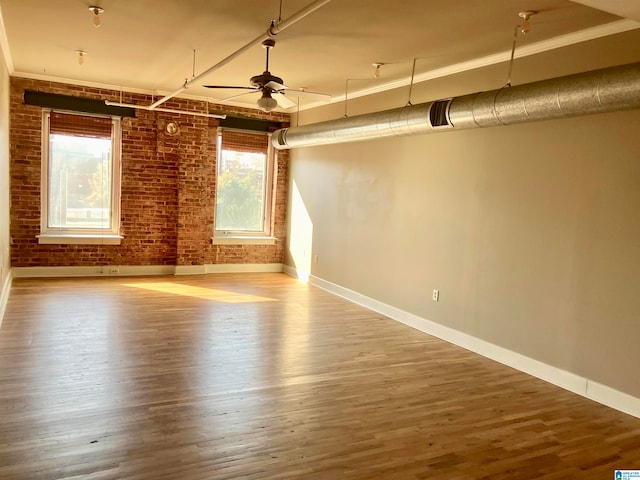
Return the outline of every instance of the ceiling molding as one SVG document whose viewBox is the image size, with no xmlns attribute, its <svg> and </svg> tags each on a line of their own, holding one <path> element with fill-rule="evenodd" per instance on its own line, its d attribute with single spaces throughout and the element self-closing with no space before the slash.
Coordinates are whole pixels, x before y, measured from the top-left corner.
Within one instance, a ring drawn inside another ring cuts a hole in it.
<svg viewBox="0 0 640 480">
<path fill-rule="evenodd" d="M 515 53 L 515 58 L 521 58 L 616 34 L 622 33 L 640 28 L 640 22 L 633 20 L 626 19 L 574 32 L 524 46 L 517 49 Z M 415 84 L 479 68 L 490 66 L 509 61 L 511 56 L 511 50 L 506 50 L 498 53 L 432 70 L 415 75 L 414 80 Z M 359 90 L 349 92 L 348 99 L 351 100 L 355 98 L 381 93 L 385 91 L 410 85 L 411 81 L 411 75 L 398 80 Z M 326 103 L 314 102 L 299 108 L 301 111 L 319 107 Z M 345 95 L 332 98 L 330 103 L 345 102 Z"/>
<path fill-rule="evenodd" d="M 132 87 L 125 87 L 103 83 L 86 81 L 75 79 L 58 77 L 44 74 L 40 74 L 20 72 L 14 72 L 12 75 L 13 77 L 58 83 L 72 85 L 101 89 L 112 90 L 116 92 L 125 92 L 129 93 L 156 96 L 158 97 L 167 93 L 162 91 L 153 91 L 145 89 L 141 89 Z M 182 98 L 196 98 L 195 96 L 181 95 Z M 202 96 L 196 99 L 203 100 Z"/>
<path fill-rule="evenodd" d="M 573 2 L 610 13 L 622 17 L 640 21 L 640 3 L 636 0 L 572 0 Z"/>
</svg>

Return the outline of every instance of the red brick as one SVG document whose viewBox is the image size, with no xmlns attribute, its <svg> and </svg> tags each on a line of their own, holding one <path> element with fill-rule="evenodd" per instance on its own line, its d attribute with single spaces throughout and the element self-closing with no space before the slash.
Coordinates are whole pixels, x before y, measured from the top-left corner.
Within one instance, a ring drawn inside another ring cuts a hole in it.
<svg viewBox="0 0 640 480">
<path fill-rule="evenodd" d="M 39 266 L 152 265 L 196 265 L 216 263 L 282 263 L 284 254 L 288 151 L 278 153 L 271 231 L 278 239 L 276 245 L 212 245 L 216 160 L 215 143 L 217 120 L 138 110 L 136 119 L 123 119 L 122 127 L 121 233 L 125 236 L 121 245 L 41 245 L 37 243 L 40 225 L 41 108 L 23 104 L 24 89 L 147 105 L 153 102 L 151 96 L 119 92 L 29 79 L 12 78 L 10 87 L 11 199 L 11 263 L 16 267 Z M 288 123 L 288 114 L 217 105 L 210 106 L 204 101 L 174 98 L 164 106 L 170 108 L 203 112 L 207 109 Z M 176 137 L 165 134 L 164 127 L 169 120 L 180 124 L 180 132 Z"/>
</svg>

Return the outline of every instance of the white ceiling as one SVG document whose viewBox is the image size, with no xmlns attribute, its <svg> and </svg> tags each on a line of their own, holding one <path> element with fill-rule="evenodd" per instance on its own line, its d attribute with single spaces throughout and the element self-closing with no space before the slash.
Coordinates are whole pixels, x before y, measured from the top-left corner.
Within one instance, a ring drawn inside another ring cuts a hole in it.
<svg viewBox="0 0 640 480">
<path fill-rule="evenodd" d="M 332 0 L 328 4 L 277 35 L 270 65 L 272 73 L 281 77 L 289 87 L 329 93 L 336 101 L 344 97 L 346 79 L 359 79 L 349 86 L 350 93 L 376 91 L 406 83 L 411 73 L 412 59 L 417 58 L 417 79 L 508 59 L 515 25 L 521 21 L 517 14 L 527 9 L 540 12 L 531 19 L 532 32 L 519 38 L 518 52 L 526 52 L 527 47 L 553 48 L 564 43 L 640 27 L 640 11 L 640 0 L 403 0 L 397 3 L 386 0 Z M 4 32 L 0 31 L 0 40 L 12 74 L 163 95 L 176 90 L 194 74 L 198 75 L 266 31 L 271 19 L 278 18 L 280 0 L 0 0 Z M 206 90 L 200 84 L 249 85 L 249 78 L 264 71 L 264 50 L 257 44 L 226 65 L 191 86 L 184 94 L 215 102 L 237 92 Z M 312 0 L 283 0 L 282 18 L 286 19 Z M 104 7 L 100 29 L 93 26 L 89 5 Z M 373 62 L 385 62 L 380 79 L 373 79 Z M 250 95 L 232 100 L 237 104 L 253 105 L 257 97 Z M 77 49 L 87 51 L 83 66 L 78 64 Z M 302 109 L 311 100 L 302 97 Z"/>
</svg>

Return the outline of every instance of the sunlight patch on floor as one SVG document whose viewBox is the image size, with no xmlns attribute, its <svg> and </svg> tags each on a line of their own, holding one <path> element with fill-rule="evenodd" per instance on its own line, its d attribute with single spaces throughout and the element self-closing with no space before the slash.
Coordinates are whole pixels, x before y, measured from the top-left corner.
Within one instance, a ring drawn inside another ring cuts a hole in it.
<svg viewBox="0 0 640 480">
<path fill-rule="evenodd" d="M 241 293 L 229 291 L 186 285 L 170 282 L 154 282 L 152 283 L 139 283 L 121 284 L 124 286 L 158 292 L 199 298 L 227 303 L 271 302 L 277 300 L 272 298 L 264 297 Z"/>
</svg>

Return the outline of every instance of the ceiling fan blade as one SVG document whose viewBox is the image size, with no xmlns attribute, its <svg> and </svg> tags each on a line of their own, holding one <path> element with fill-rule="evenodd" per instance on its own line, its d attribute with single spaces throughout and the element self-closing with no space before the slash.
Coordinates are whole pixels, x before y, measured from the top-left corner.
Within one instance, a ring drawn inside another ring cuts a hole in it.
<svg viewBox="0 0 640 480">
<path fill-rule="evenodd" d="M 277 91 L 286 90 L 288 87 L 285 85 L 274 81 L 270 81 L 264 85 L 265 87 L 270 89 L 273 91 Z"/>
<path fill-rule="evenodd" d="M 248 92 L 244 92 L 220 99 L 220 101 L 224 101 L 233 99 L 239 97 L 259 92 L 259 89 L 250 89 L 253 91 Z"/>
<path fill-rule="evenodd" d="M 229 86 L 209 85 L 202 85 L 206 88 L 217 89 L 244 89 L 255 90 L 255 88 L 254 87 L 236 86 Z"/>
<path fill-rule="evenodd" d="M 297 104 L 297 103 L 288 98 L 284 93 L 285 92 L 275 92 L 279 94 L 272 97 L 275 98 L 280 106 L 285 109 L 294 108 Z"/>
<path fill-rule="evenodd" d="M 332 99 L 331 95 L 322 93 L 303 90 L 287 89 L 287 92 L 294 92 L 295 94 L 299 94 L 305 96 L 314 97 L 318 97 L 318 100 L 322 100 L 329 101 Z"/>
</svg>

